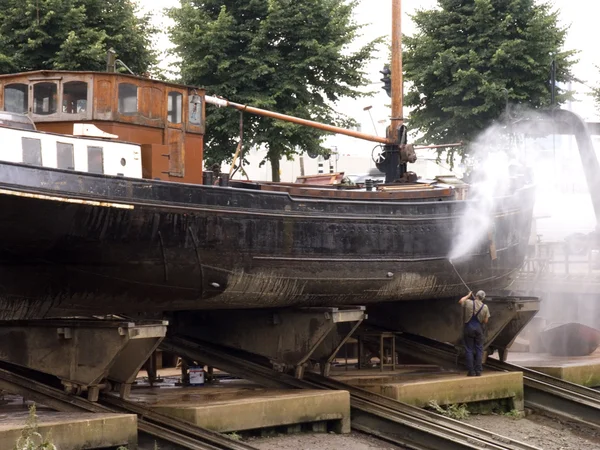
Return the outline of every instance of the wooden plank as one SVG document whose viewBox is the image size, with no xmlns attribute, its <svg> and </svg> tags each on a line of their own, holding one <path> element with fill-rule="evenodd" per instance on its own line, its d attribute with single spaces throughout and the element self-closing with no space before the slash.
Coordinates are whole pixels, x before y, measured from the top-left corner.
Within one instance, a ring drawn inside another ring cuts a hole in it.
<svg viewBox="0 0 600 450">
<path fill-rule="evenodd" d="M 170 159 L 169 162 L 169 174 L 172 176 L 183 177 L 185 173 L 185 155 L 183 141 L 183 131 L 175 128 L 168 128 L 168 142 Z"/>
</svg>

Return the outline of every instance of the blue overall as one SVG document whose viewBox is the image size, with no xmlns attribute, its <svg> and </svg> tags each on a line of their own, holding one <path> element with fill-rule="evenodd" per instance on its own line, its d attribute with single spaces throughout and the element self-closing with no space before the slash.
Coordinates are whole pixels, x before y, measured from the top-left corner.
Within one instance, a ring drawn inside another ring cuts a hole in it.
<svg viewBox="0 0 600 450">
<path fill-rule="evenodd" d="M 473 314 L 469 321 L 464 326 L 464 343 L 466 355 L 466 363 L 469 374 L 480 374 L 482 370 L 483 344 L 483 329 L 477 315 L 483 310 L 484 306 L 483 304 L 477 312 L 475 312 L 475 301 L 473 298 Z"/>
</svg>

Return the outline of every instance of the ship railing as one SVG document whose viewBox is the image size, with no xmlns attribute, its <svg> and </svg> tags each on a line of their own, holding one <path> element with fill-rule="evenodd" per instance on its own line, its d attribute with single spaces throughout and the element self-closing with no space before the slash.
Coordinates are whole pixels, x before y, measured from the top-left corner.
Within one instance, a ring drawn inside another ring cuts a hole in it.
<svg viewBox="0 0 600 450">
<path fill-rule="evenodd" d="M 554 245 L 550 245 L 546 244 L 544 249 L 538 247 L 526 257 L 520 272 L 524 276 L 564 275 L 600 274 L 600 250 L 596 249 L 589 249 L 573 254 L 561 243 Z"/>
</svg>

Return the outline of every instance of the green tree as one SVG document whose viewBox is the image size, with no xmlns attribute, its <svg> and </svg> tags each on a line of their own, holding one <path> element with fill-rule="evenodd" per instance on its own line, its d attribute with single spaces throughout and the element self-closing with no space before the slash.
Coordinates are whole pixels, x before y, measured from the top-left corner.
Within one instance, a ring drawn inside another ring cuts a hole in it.
<svg viewBox="0 0 600 450">
<path fill-rule="evenodd" d="M 591 95 L 595 102 L 598 112 L 600 112 L 600 85 L 596 85 L 595 87 L 591 87 L 592 91 L 590 95 Z M 598 67 L 596 68 L 600 70 L 600 66 L 596 66 Z"/>
<path fill-rule="evenodd" d="M 405 38 L 404 67 L 406 80 L 411 83 L 405 99 L 406 106 L 415 107 L 410 116 L 409 126 L 423 134 L 421 140 L 432 143 L 469 142 L 504 113 L 507 102 L 534 108 L 548 107 L 551 102 L 550 83 L 551 64 L 554 57 L 557 64 L 557 81 L 571 81 L 574 51 L 564 51 L 563 47 L 567 30 L 558 26 L 558 13 L 552 10 L 550 5 L 532 0 L 438 0 L 438 8 L 434 10 L 420 10 L 412 17 L 419 30 L 414 36 Z M 557 104 L 564 102 L 571 94 L 557 89 Z"/>
<path fill-rule="evenodd" d="M 332 104 L 342 96 L 355 98 L 362 95 L 356 88 L 367 83 L 362 67 L 370 59 L 378 40 L 372 41 L 352 52 L 349 47 L 358 36 L 361 28 L 351 19 L 357 1 L 333 0 L 181 0 L 181 6 L 169 10 L 168 14 L 175 22 L 169 33 L 180 57 L 182 81 L 187 84 L 204 86 L 209 94 L 220 95 L 233 101 L 273 110 L 282 113 L 319 121 L 344 125 L 350 123 L 346 117 L 336 112 Z M 282 157 L 289 157 L 302 150 L 312 153 L 323 153 L 322 140 L 325 132 L 263 117 L 245 115 L 244 137 L 245 147 L 264 145 L 268 152 L 267 157 L 272 166 L 272 180 L 279 180 L 279 162 Z M 239 119 L 237 111 L 210 108 L 207 114 L 207 161 L 218 162 L 229 159 L 236 148 Z"/>
<path fill-rule="evenodd" d="M 109 48 L 115 49 L 118 58 L 125 62 L 135 73 L 141 74 L 151 69 L 156 63 L 156 54 L 152 47 L 151 41 L 154 30 L 150 23 L 150 15 L 139 17 L 137 4 L 129 0 L 0 0 L 0 72 L 5 73 L 44 69 L 81 70 L 106 70 L 106 53 Z"/>
</svg>

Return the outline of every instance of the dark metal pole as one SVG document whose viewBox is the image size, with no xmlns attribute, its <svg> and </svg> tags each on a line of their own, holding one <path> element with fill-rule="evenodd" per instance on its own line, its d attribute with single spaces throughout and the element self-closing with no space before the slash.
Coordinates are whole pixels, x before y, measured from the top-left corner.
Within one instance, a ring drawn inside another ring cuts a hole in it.
<svg viewBox="0 0 600 450">
<path fill-rule="evenodd" d="M 557 69 L 555 56 L 553 54 L 553 57 L 551 65 L 551 106 L 554 106 L 556 102 L 556 69 Z"/>
<path fill-rule="evenodd" d="M 109 72 L 116 72 L 116 53 L 114 49 L 110 48 L 107 52 L 107 62 L 106 71 Z"/>
</svg>

